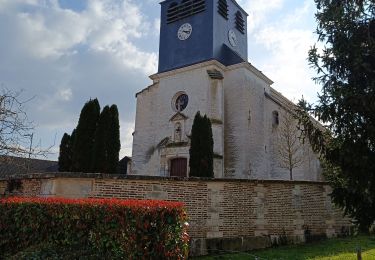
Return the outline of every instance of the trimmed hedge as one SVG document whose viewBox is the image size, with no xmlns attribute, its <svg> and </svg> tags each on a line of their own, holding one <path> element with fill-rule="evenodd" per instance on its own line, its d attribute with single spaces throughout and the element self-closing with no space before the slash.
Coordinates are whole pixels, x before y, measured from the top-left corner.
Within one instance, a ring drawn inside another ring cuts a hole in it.
<svg viewBox="0 0 375 260">
<path fill-rule="evenodd" d="M 45 244 L 50 244 L 65 247 L 88 249 L 98 255 L 108 256 L 129 259 L 187 259 L 189 237 L 186 232 L 187 224 L 185 211 L 182 203 L 160 201 L 105 199 L 72 199 L 50 198 L 13 198 L 0 199 L 0 256 L 11 255 L 26 249 Z"/>
</svg>

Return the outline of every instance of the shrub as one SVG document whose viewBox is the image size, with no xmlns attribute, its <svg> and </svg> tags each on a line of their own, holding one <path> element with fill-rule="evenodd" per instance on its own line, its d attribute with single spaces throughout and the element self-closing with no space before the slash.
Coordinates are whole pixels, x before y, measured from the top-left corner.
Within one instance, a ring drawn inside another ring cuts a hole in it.
<svg viewBox="0 0 375 260">
<path fill-rule="evenodd" d="M 186 215 L 182 203 L 174 202 L 108 199 L 72 199 L 50 198 L 13 198 L 0 199 L 0 254 L 10 255 L 26 249 L 45 244 L 52 244 L 63 247 L 79 248 L 82 250 L 90 248 L 95 254 L 113 258 L 140 259 L 185 259 L 187 255 L 188 236 L 186 232 Z"/>
</svg>

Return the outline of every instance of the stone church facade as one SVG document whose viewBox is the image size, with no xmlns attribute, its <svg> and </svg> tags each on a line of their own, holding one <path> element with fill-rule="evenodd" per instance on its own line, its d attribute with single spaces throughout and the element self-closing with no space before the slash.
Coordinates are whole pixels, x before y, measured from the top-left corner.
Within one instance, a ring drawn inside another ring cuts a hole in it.
<svg viewBox="0 0 375 260">
<path fill-rule="evenodd" d="M 214 170 L 215 178 L 266 179 L 290 179 L 290 174 L 284 162 L 282 138 L 288 116 L 295 105 L 272 88 L 273 81 L 247 61 L 247 13 L 233 0 L 167 0 L 161 3 L 161 18 L 159 64 L 159 72 L 150 77 L 154 83 L 136 94 L 137 102 L 135 129 L 133 136 L 132 174 L 158 176 L 190 176 L 188 167 L 191 129 L 194 117 L 198 111 L 211 119 L 214 143 Z M 321 180 L 321 171 L 318 159 L 307 144 L 303 144 L 298 140 L 298 144 L 294 146 L 293 157 L 297 159 L 293 169 L 293 179 L 302 180 Z M 296 129 L 295 126 L 288 129 Z"/>
</svg>

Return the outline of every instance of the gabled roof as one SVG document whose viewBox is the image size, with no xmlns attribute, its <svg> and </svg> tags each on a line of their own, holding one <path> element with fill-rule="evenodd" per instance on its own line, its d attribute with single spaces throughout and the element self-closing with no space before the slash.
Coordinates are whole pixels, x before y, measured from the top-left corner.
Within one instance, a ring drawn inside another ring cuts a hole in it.
<svg viewBox="0 0 375 260">
<path fill-rule="evenodd" d="M 170 121 L 184 120 L 189 118 L 188 117 L 182 113 L 181 112 L 177 112 L 176 114 L 171 117 Z"/>
</svg>

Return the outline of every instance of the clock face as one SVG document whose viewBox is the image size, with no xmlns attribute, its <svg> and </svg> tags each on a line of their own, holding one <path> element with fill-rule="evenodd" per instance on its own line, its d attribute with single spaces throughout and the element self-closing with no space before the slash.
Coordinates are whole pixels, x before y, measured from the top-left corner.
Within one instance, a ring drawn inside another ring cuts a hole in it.
<svg viewBox="0 0 375 260">
<path fill-rule="evenodd" d="M 192 28 L 191 24 L 187 23 L 186 23 L 182 25 L 181 25 L 177 33 L 177 35 L 179 40 L 185 40 L 189 38 L 192 32 Z"/>
<path fill-rule="evenodd" d="M 228 32 L 228 39 L 230 44 L 234 47 L 238 46 L 237 45 L 237 38 L 235 33 L 234 30 L 230 29 Z"/>
</svg>

